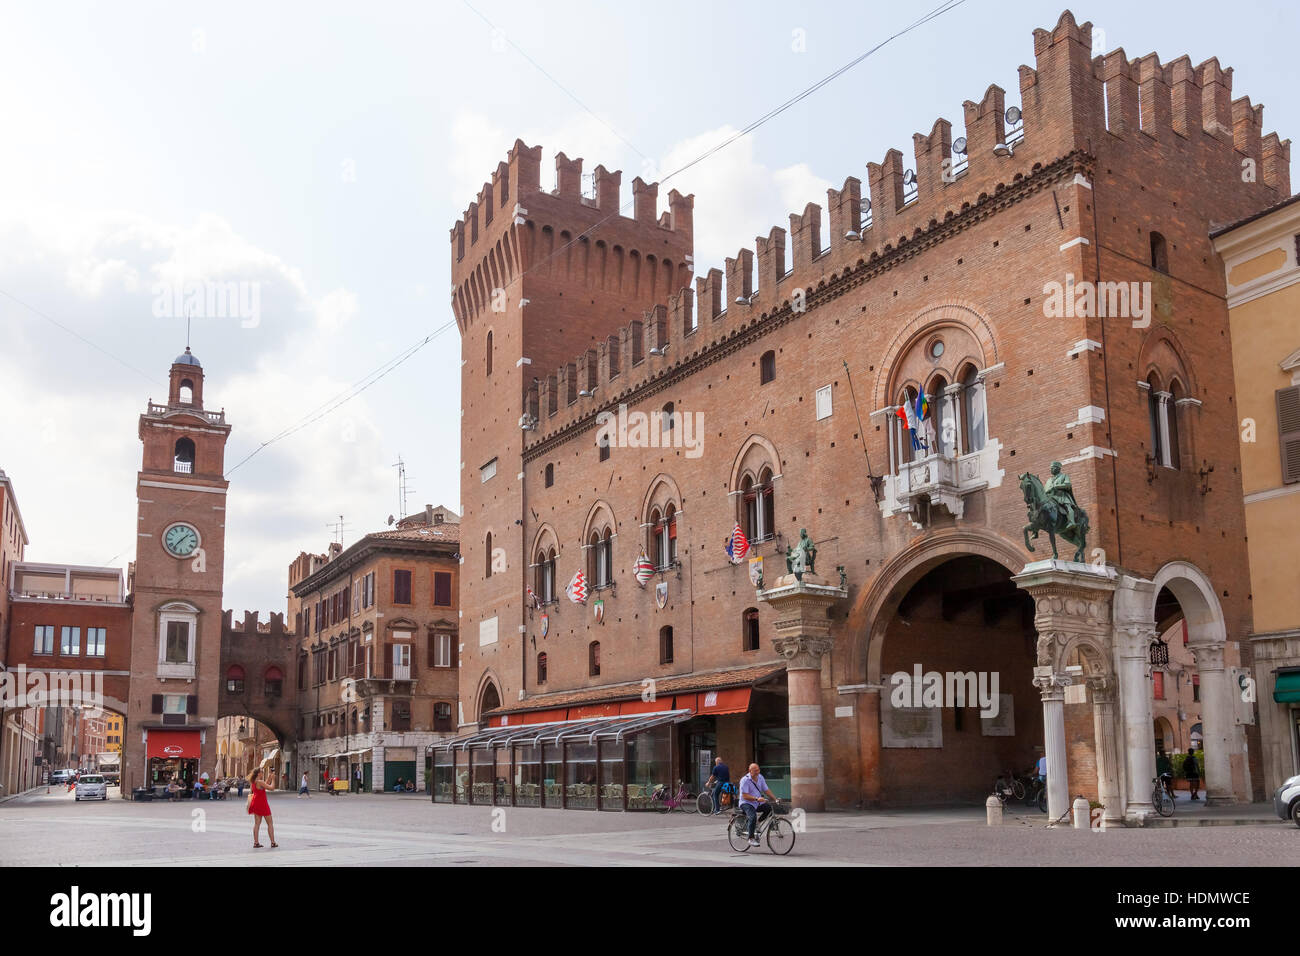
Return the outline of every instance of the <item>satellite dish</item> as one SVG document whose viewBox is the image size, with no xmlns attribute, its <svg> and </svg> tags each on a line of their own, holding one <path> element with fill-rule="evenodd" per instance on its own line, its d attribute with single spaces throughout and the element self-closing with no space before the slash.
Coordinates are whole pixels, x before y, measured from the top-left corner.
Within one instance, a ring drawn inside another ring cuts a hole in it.
<svg viewBox="0 0 1300 956">
<path fill-rule="evenodd" d="M 953 152 L 960 155 L 965 155 L 967 148 L 967 139 L 963 136 L 956 139 L 952 145 Z"/>
<path fill-rule="evenodd" d="M 914 171 L 910 169 L 908 169 L 904 172 L 903 179 L 905 185 L 912 185 L 916 180 L 916 175 Z"/>
<path fill-rule="evenodd" d="M 1010 106 L 1005 112 L 1005 116 L 1006 122 L 1014 126 L 1020 122 L 1022 117 L 1022 112 L 1017 106 Z"/>
<path fill-rule="evenodd" d="M 391 514 L 387 517 L 387 523 L 389 526 L 393 525 L 395 521 L 395 517 Z"/>
</svg>

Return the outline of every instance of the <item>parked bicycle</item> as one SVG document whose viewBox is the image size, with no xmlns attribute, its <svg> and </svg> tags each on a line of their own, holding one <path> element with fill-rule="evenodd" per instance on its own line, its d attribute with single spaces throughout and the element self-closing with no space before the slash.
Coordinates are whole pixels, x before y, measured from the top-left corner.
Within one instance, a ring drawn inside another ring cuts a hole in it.
<svg viewBox="0 0 1300 956">
<path fill-rule="evenodd" d="M 681 809 L 687 812 L 699 813 L 701 804 L 697 800 L 697 795 L 690 792 L 684 781 L 679 781 L 679 788 L 675 795 L 670 796 L 667 787 L 662 784 L 656 786 L 650 795 L 651 807 L 667 814 L 675 809 Z"/>
<path fill-rule="evenodd" d="M 1175 807 L 1174 799 L 1159 776 L 1153 779 L 1152 804 L 1161 817 L 1169 817 L 1173 815 Z"/>
<path fill-rule="evenodd" d="M 1005 807 L 1010 800 L 1023 800 L 1026 807 L 1037 807 L 1041 813 L 1047 811 L 1047 803 L 1045 782 L 1033 777 L 1010 777 L 1010 775 L 1001 775 L 995 781 L 993 793 Z"/>
<path fill-rule="evenodd" d="M 1005 803 L 1007 799 L 1023 800 L 1026 796 L 1026 779 L 1024 775 L 1020 775 L 1007 771 L 1000 775 L 996 780 L 994 786 L 994 794 L 1005 793 L 1005 797 L 999 797 Z"/>
<path fill-rule="evenodd" d="M 757 840 L 765 840 L 770 852 L 779 855 L 787 855 L 793 848 L 795 841 L 795 832 L 793 824 L 788 818 L 788 811 L 782 804 L 771 804 L 772 812 L 757 822 L 754 835 Z M 741 809 L 735 809 L 730 814 L 727 825 L 727 837 L 731 849 L 737 852 L 746 852 L 750 847 L 748 832 L 748 817 Z"/>
</svg>

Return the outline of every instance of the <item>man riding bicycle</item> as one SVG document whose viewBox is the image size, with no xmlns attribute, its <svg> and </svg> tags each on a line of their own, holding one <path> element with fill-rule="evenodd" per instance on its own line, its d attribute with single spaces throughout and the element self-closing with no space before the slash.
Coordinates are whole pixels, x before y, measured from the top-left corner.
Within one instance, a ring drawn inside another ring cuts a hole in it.
<svg viewBox="0 0 1300 956">
<path fill-rule="evenodd" d="M 750 846 L 761 846 L 755 836 L 755 831 L 758 821 L 770 815 L 778 799 L 770 790 L 765 779 L 762 775 L 758 764 L 753 763 L 749 765 L 747 774 L 741 778 L 739 795 L 740 807 L 748 819 L 748 842 Z M 764 801 L 765 796 L 769 802 Z"/>
<path fill-rule="evenodd" d="M 720 798 L 724 788 L 730 786 L 730 772 L 728 767 L 720 756 L 715 758 L 715 763 L 712 774 L 705 783 L 705 787 L 710 789 L 712 802 L 712 812 L 715 816 L 720 813 Z"/>
</svg>

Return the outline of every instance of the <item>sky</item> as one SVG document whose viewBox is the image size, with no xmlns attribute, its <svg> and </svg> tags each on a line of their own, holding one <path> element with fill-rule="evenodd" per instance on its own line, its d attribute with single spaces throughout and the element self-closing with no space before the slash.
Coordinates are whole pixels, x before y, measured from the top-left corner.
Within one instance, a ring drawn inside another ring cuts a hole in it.
<svg viewBox="0 0 1300 956">
<path fill-rule="evenodd" d="M 205 370 L 205 405 L 227 411 L 226 608 L 284 610 L 288 564 L 301 551 L 324 552 L 341 514 L 346 546 L 399 512 L 397 460 L 406 462 L 410 512 L 441 503 L 459 511 L 459 338 L 451 315 L 449 231 L 517 137 L 543 148 L 543 185 L 552 187 L 555 152 L 624 171 L 624 203 L 631 203 L 631 178 L 662 179 L 941 4 L 723 2 L 587 3 L 438 0 L 424 3 L 6 3 L 0 55 L 0 466 L 12 481 L 30 540 L 27 559 L 123 567 L 135 557 L 136 420 L 149 399 L 165 401 L 169 363 L 186 346 L 184 311 L 158 292 L 201 282 L 238 284 L 244 306 L 192 320 L 191 343 Z M 670 187 L 695 194 L 696 270 L 708 270 L 826 192 L 896 146 L 911 160 L 911 137 L 946 116 L 960 134 L 963 103 L 997 83 L 1018 104 L 1017 66 L 1033 62 L 1032 29 L 1054 27 L 1061 3 L 967 1 L 888 43 L 845 74 L 699 164 L 665 180 L 660 210 Z M 1283 3 L 1142 3 L 1097 0 L 1071 9 L 1103 32 L 1094 50 L 1219 60 L 1234 69 L 1234 93 L 1265 105 L 1265 130 L 1300 135 L 1292 40 L 1300 31 L 1300 6 Z"/>
</svg>

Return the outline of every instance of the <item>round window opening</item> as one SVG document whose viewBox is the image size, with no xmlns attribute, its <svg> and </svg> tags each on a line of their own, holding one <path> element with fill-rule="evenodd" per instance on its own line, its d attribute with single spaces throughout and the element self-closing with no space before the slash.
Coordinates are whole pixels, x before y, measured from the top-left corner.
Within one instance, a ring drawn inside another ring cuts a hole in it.
<svg viewBox="0 0 1300 956">
<path fill-rule="evenodd" d="M 930 351 L 930 356 L 935 359 L 940 358 L 944 352 L 944 344 L 942 340 L 937 339 L 931 344 Z"/>
</svg>

